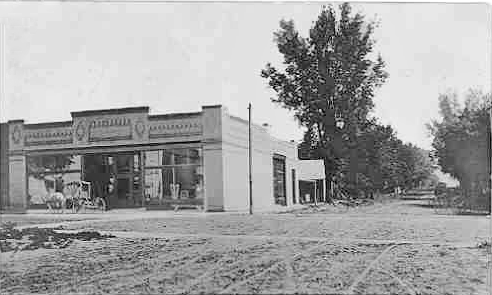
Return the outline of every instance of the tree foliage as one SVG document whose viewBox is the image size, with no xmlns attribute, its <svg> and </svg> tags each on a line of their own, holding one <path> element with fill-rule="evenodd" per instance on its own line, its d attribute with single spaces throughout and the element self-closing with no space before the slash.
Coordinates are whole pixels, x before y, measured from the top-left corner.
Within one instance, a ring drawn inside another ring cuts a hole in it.
<svg viewBox="0 0 492 295">
<path fill-rule="evenodd" d="M 442 168 L 443 172 L 449 173 L 460 181 L 462 187 L 467 195 L 490 195 L 490 186 L 491 128 L 490 122 L 491 100 L 491 95 L 476 91 L 471 91 L 467 94 L 464 106 L 460 106 L 456 93 L 439 95 L 439 109 L 442 120 L 434 120 L 428 126 L 434 138 L 432 146 L 435 150 L 435 154 L 438 159 L 438 163 Z"/>
<path fill-rule="evenodd" d="M 366 21 L 361 13 L 353 13 L 349 3 L 343 3 L 338 8 L 338 12 L 331 6 L 325 6 L 311 28 L 307 37 L 302 37 L 291 20 L 280 20 L 280 29 L 274 33 L 274 41 L 283 57 L 283 65 L 275 67 L 268 63 L 261 73 L 262 77 L 267 79 L 269 86 L 277 93 L 272 101 L 293 112 L 296 119 L 305 130 L 303 142 L 300 146 L 300 158 L 324 159 L 327 185 L 332 178 L 355 194 L 359 194 L 359 189 L 366 190 L 381 189 L 386 186 L 406 182 L 410 175 L 403 179 L 399 174 L 414 167 L 416 163 L 406 163 L 416 158 L 415 147 L 405 146 L 397 139 L 392 127 L 379 125 L 375 119 L 370 117 L 370 113 L 374 106 L 373 98 L 376 89 L 384 83 L 388 76 L 384 69 L 385 65 L 382 57 L 373 52 L 375 42 L 372 38 L 375 26 L 375 21 Z M 343 128 L 337 128 L 337 123 L 341 119 L 344 124 Z"/>
</svg>

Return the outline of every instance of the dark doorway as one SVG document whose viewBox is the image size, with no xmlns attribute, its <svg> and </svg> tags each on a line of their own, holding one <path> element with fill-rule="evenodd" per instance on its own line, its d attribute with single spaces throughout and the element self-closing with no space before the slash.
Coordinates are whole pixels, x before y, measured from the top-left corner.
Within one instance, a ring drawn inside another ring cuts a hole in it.
<svg viewBox="0 0 492 295">
<path fill-rule="evenodd" d="M 93 188 L 92 193 L 96 196 L 104 198 L 109 208 L 125 208 L 138 207 L 142 206 L 141 181 L 141 169 L 140 156 L 139 152 L 134 152 L 130 153 L 98 154 L 92 154 L 84 155 L 83 162 L 83 176 L 85 181 L 91 182 Z"/>
<path fill-rule="evenodd" d="M 285 156 L 274 154 L 273 161 L 273 183 L 274 203 L 280 205 L 285 206 L 287 205 L 286 192 L 286 171 Z"/>
<path fill-rule="evenodd" d="M 296 170 L 294 169 L 291 170 L 292 176 L 292 196 L 293 204 L 295 204 L 297 203 L 296 194 Z"/>
</svg>

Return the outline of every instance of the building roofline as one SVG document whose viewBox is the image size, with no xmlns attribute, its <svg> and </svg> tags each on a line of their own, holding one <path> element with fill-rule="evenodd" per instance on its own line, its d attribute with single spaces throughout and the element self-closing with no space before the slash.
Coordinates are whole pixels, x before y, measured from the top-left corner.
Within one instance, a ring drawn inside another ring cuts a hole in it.
<svg viewBox="0 0 492 295">
<path fill-rule="evenodd" d="M 247 124 L 250 122 L 246 119 L 244 119 L 240 117 L 229 114 L 227 115 L 232 119 L 240 122 L 246 124 Z M 253 122 L 253 120 L 251 123 L 252 127 L 260 128 L 261 129 L 266 131 L 267 129 L 263 126 Z"/>
<path fill-rule="evenodd" d="M 47 128 L 50 127 L 71 127 L 73 122 L 74 121 L 61 121 L 59 122 L 47 122 L 27 124 L 24 125 L 24 128 L 29 129 Z"/>
<path fill-rule="evenodd" d="M 199 112 L 188 112 L 186 113 L 175 113 L 163 114 L 149 115 L 148 118 L 150 120 L 169 119 L 175 119 L 189 117 L 195 116 L 199 116 L 203 113 Z"/>
<path fill-rule="evenodd" d="M 8 123 L 23 123 L 24 121 L 24 119 L 15 119 L 13 120 L 8 120 L 7 124 Z"/>
<path fill-rule="evenodd" d="M 71 112 L 72 118 L 85 116 L 100 115 L 111 115 L 115 114 L 132 113 L 148 113 L 149 111 L 149 107 L 147 106 L 139 106 L 141 107 L 137 107 L 115 108 L 110 109 L 94 110 L 87 110 L 81 111 Z"/>
<path fill-rule="evenodd" d="M 202 109 L 213 108 L 220 108 L 223 106 L 220 104 L 215 104 L 217 105 L 212 105 L 202 106 Z"/>
<path fill-rule="evenodd" d="M 262 130 L 268 133 L 268 136 L 273 140 L 277 142 L 294 146 L 296 146 L 296 149 L 298 144 L 296 142 L 292 142 L 292 140 L 286 140 L 278 138 L 273 135 L 268 131 L 270 127 L 267 127 L 251 122 L 251 126 L 258 129 Z M 229 114 L 228 113 L 229 118 L 235 120 L 244 124 L 249 124 L 248 120 L 244 119 L 240 117 Z"/>
</svg>

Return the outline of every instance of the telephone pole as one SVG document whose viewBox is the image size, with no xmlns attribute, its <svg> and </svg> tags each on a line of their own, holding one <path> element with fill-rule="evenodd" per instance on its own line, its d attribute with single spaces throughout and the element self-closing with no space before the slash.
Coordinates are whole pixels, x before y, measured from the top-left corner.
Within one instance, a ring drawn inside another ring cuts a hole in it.
<svg viewBox="0 0 492 295">
<path fill-rule="evenodd" d="M 252 190 L 252 154 L 251 133 L 251 103 L 249 103 L 248 108 L 248 148 L 249 168 L 249 214 L 253 214 L 253 210 L 252 209 L 253 205 Z"/>
</svg>

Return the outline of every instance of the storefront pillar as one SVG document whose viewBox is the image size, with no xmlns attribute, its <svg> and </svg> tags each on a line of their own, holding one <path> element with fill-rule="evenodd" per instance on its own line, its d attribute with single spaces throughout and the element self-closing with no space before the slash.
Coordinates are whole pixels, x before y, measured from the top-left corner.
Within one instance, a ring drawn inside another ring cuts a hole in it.
<svg viewBox="0 0 492 295">
<path fill-rule="evenodd" d="M 222 150 L 220 145 L 207 145 L 203 147 L 204 176 L 204 189 L 205 195 L 204 206 L 206 211 L 224 211 L 224 202 L 223 165 Z"/>
<path fill-rule="evenodd" d="M 24 154 L 24 120 L 10 120 L 8 123 L 8 134 L 9 138 L 8 143 L 8 189 L 9 187 L 8 196 L 8 205 L 5 211 L 14 212 L 25 212 L 27 208 L 27 191 L 26 168 L 26 158 Z"/>
<path fill-rule="evenodd" d="M 25 211 L 27 208 L 27 194 L 26 171 L 26 159 L 24 155 L 11 155 L 9 158 L 9 205 L 6 209 L 10 211 L 21 212 Z"/>
<path fill-rule="evenodd" d="M 224 174 L 223 161 L 222 138 L 222 127 L 224 112 L 222 106 L 217 105 L 215 106 L 205 106 L 202 108 L 203 144 L 204 190 L 205 195 L 204 206 L 206 211 L 224 211 Z"/>
</svg>

